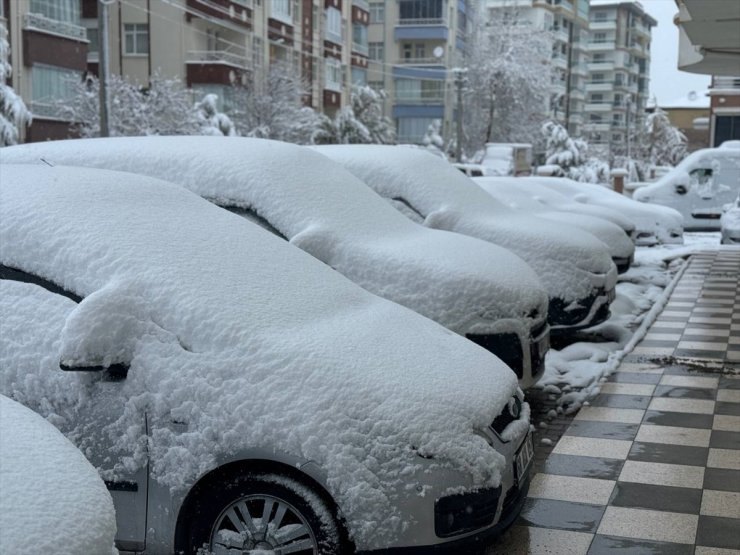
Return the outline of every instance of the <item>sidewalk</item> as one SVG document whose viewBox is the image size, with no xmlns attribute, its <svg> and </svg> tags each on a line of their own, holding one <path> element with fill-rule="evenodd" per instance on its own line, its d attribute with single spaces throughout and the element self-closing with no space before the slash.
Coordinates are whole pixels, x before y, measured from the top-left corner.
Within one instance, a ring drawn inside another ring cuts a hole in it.
<svg viewBox="0 0 740 555">
<path fill-rule="evenodd" d="M 608 379 L 597 397 L 579 411 L 542 466 L 542 471 L 533 477 L 528 498 L 519 521 L 488 553 L 517 554 L 665 554 L 740 555 L 740 249 L 694 255 L 664 310 L 643 341 Z"/>
</svg>

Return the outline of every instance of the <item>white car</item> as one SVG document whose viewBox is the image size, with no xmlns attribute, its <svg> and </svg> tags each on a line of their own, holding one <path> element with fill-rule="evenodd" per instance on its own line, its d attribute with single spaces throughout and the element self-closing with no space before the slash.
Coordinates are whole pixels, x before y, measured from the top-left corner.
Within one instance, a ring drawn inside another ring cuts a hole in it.
<svg viewBox="0 0 740 555">
<path fill-rule="evenodd" d="M 474 179 L 477 184 L 492 196 L 512 209 L 528 214 L 532 214 L 544 219 L 573 226 L 588 232 L 606 244 L 619 273 L 627 272 L 634 257 L 635 245 L 620 227 L 606 220 L 594 216 L 572 213 L 550 209 L 530 196 L 525 187 L 520 186 L 519 178 L 497 177 L 483 177 Z"/>
<path fill-rule="evenodd" d="M 739 194 L 734 203 L 727 206 L 720 219 L 721 231 L 721 244 L 740 244 L 740 196 Z"/>
<path fill-rule="evenodd" d="M 726 141 L 719 147 L 698 150 L 690 154 L 674 168 L 654 183 L 641 188 L 633 193 L 633 198 L 638 201 L 671 207 L 679 211 L 683 217 L 683 225 L 685 229 L 695 231 L 714 231 L 720 228 L 719 220 L 724 205 L 733 201 L 740 193 L 740 141 Z"/>
<path fill-rule="evenodd" d="M 369 291 L 410 308 L 489 349 L 512 368 L 524 389 L 532 385 L 542 374 L 549 341 L 547 322 L 547 294 L 533 270 L 511 252 L 483 241 L 416 225 L 397 213 L 373 191 L 339 165 L 305 147 L 259 139 L 211 137 L 136 137 L 58 141 L 10 147 L 3 152 L 3 161 L 27 161 L 43 159 L 49 163 L 115 169 L 157 177 L 188 188 L 199 195 L 260 225 L 309 253 Z"/>
<path fill-rule="evenodd" d="M 606 246 L 593 236 L 579 229 L 530 216 L 522 216 L 496 200 L 451 165 L 419 150 L 377 145 L 343 145 L 311 147 L 338 162 L 363 181 L 410 219 L 428 227 L 452 231 L 486 240 L 510 250 L 522 258 L 537 272 L 549 295 L 548 320 L 553 331 L 564 331 L 591 326 L 604 321 L 609 316 L 609 305 L 614 296 L 617 273 Z"/>
<path fill-rule="evenodd" d="M 114 540 L 116 530 L 115 513 L 111 497 L 97 472 L 80 451 L 49 422 L 28 408 L 4 395 L 0 395 L 0 554 L 31 555 L 45 553 L 115 555 Z M 11 334 L 15 339 L 28 340 L 25 329 L 13 329 L 4 324 L 2 328 L 4 338 L 0 342 L 5 347 Z M 0 373 L 0 384 L 5 391 L 4 368 Z M 4 350 L 0 357 L 5 360 L 10 353 Z"/>
<path fill-rule="evenodd" d="M 683 244 L 683 218 L 679 212 L 666 206 L 638 202 L 597 184 L 582 183 L 566 178 L 544 177 L 524 177 L 521 185 L 526 186 L 528 182 L 546 186 L 557 192 L 565 195 L 573 201 L 590 205 L 608 208 L 619 211 L 631 220 L 636 225 L 635 244 L 643 246 L 650 246 L 658 244 Z"/>
<path fill-rule="evenodd" d="M 406 308 L 374 296 L 299 249 L 182 188 L 139 175 L 84 168 L 2 165 L 0 185 L 0 393 L 19 400 L 54 423 L 98 467 L 116 503 L 118 549 L 155 555 L 194 554 L 203 546 L 210 552 L 346 553 L 349 541 L 359 550 L 453 546 L 465 553 L 465 544 L 500 531 L 515 519 L 526 494 L 531 453 L 528 410 L 512 372 L 491 353 Z"/>
</svg>

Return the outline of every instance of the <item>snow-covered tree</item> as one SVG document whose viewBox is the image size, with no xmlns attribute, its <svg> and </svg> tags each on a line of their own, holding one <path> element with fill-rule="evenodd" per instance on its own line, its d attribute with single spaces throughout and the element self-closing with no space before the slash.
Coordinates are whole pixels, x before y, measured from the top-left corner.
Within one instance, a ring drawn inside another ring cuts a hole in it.
<svg viewBox="0 0 740 555">
<path fill-rule="evenodd" d="M 535 143 L 539 138 L 539 128 L 548 111 L 549 92 L 554 69 L 551 60 L 553 44 L 552 35 L 549 31 L 538 29 L 525 17 L 525 12 L 515 7 L 506 7 L 490 11 L 488 20 L 482 16 L 468 19 L 481 22 L 471 32 L 466 60 L 468 70 L 464 112 L 465 142 L 465 152 L 473 152 L 481 149 L 486 142 L 522 142 Z"/>
<path fill-rule="evenodd" d="M 654 112 L 648 115 L 646 119 L 646 129 L 650 163 L 657 166 L 676 165 L 687 155 L 687 138 L 679 129 L 672 125 L 666 112 L 657 107 Z"/>
<path fill-rule="evenodd" d="M 32 121 L 32 115 L 21 98 L 6 82 L 11 77 L 12 69 L 9 61 L 10 55 L 10 48 L 7 39 L 7 29 L 4 23 L 0 23 L 0 146 L 12 145 L 18 142 L 20 130 L 30 125 Z"/>
<path fill-rule="evenodd" d="M 434 120 L 428 127 L 426 134 L 422 139 L 422 144 L 429 150 L 437 152 L 444 152 L 444 146 L 445 148 L 444 140 L 441 135 L 441 120 Z"/>
<path fill-rule="evenodd" d="M 563 126 L 555 122 L 549 121 L 542 125 L 541 131 L 545 139 L 546 157 L 546 165 L 559 167 L 555 175 L 568 177 L 577 181 L 595 183 L 609 183 L 609 165 L 600 159 L 588 155 L 588 144 L 584 140 L 571 138 Z"/>
<path fill-rule="evenodd" d="M 200 123 L 200 134 L 205 135 L 230 136 L 237 136 L 238 134 L 230 118 L 225 114 L 219 111 L 218 106 L 218 95 L 214 94 L 206 94 L 201 101 L 196 103 L 194 107 L 198 119 Z"/>
<path fill-rule="evenodd" d="M 111 136 L 167 135 L 199 134 L 200 123 L 193 107 L 190 93 L 179 79 L 169 79 L 155 75 L 151 80 L 148 90 L 117 75 L 109 75 L 107 83 L 110 102 L 108 108 L 109 132 Z M 76 93 L 71 101 L 66 101 L 60 108 L 82 137 L 94 137 L 100 135 L 99 98 L 99 80 L 93 76 L 89 76 L 85 81 L 73 85 Z"/>
<path fill-rule="evenodd" d="M 253 81 L 249 86 L 236 88 L 234 95 L 232 119 L 237 126 L 247 136 L 272 139 L 301 144 L 310 143 L 313 135 L 320 124 L 320 117 L 313 109 L 304 105 L 304 98 L 309 92 L 309 88 L 296 69 L 288 62 L 278 62 L 255 72 Z"/>
<path fill-rule="evenodd" d="M 380 93 L 367 86 L 357 86 L 352 89 L 350 105 L 342 108 L 333 119 L 322 115 L 320 125 L 313 137 L 313 141 L 317 144 L 395 144 L 395 131 L 389 118 L 383 116 L 383 105 L 384 93 Z"/>
</svg>

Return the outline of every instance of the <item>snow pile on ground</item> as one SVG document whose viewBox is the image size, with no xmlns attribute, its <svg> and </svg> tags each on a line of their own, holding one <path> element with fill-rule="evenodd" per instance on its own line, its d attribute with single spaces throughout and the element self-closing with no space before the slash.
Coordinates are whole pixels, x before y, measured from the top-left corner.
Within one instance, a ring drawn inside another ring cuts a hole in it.
<svg viewBox="0 0 740 555">
<path fill-rule="evenodd" d="M 664 307 L 672 291 L 677 274 L 685 264 L 685 257 L 698 251 L 719 249 L 719 238 L 717 233 L 700 234 L 686 234 L 686 246 L 668 245 L 657 247 L 637 247 L 635 260 L 630 270 L 621 276 L 616 288 L 617 296 L 611 307 L 612 315 L 609 320 L 582 333 L 579 340 L 559 350 L 552 349 L 547 353 L 545 373 L 536 386 L 558 396 L 558 404 L 567 412 L 576 412 L 584 402 L 598 394 L 600 385 L 609 374 L 616 369 L 623 357 L 628 354 L 645 335 Z"/>
<path fill-rule="evenodd" d="M 371 292 L 408 307 L 458 333 L 494 334 L 503 319 L 513 320 L 523 337 L 541 320 L 547 305 L 547 295 L 535 273 L 524 261 L 503 248 L 468 237 L 414 225 L 344 168 L 310 149 L 279 142 L 258 139 L 213 137 L 133 137 L 123 138 L 58 141 L 17 146 L 2 153 L 3 162 L 39 163 L 41 158 L 55 165 L 75 165 L 135 172 L 176 183 L 221 206 L 252 210 L 293 243 Z M 534 322 L 530 315 L 539 314 Z"/>
<path fill-rule="evenodd" d="M 35 273 L 86 299 L 78 305 L 30 284 L 2 281 L 0 320 L 2 324 L 0 392 L 17 399 L 33 399 L 33 409 L 55 421 L 86 455 L 109 443 L 111 456 L 100 469 L 107 478 L 134 471 L 149 461 L 151 478 L 178 491 L 225 459 L 249 447 L 271 449 L 316 462 L 326 473 L 329 490 L 340 506 L 359 549 L 377 548 L 408 526 L 395 507 L 400 498 L 422 494 L 406 487 L 440 467 L 461 474 L 461 487 L 497 487 L 506 460 L 475 431 L 487 428 L 517 390 L 516 376 L 490 353 L 417 314 L 367 293 L 320 262 L 265 231 L 183 189 L 140 176 L 99 170 L 3 165 L 0 187 L 0 259 L 3 264 Z M 98 374 L 61 373 L 58 366 L 60 352 L 75 352 L 76 360 L 105 357 L 110 318 L 95 318 L 95 307 L 130 318 L 126 333 L 136 335 L 132 348 L 115 354 L 131 358 L 128 377 L 120 383 L 100 381 Z M 120 309 L 117 301 L 130 294 L 141 298 L 133 315 Z M 97 329 L 74 325 L 84 310 Z M 148 413 L 149 437 L 141 420 L 143 410 Z M 184 430 L 171 428 L 172 420 L 183 422 Z M 70 347 L 86 344 L 87 355 Z M 134 325 L 135 318 L 145 319 L 148 326 Z M 107 422 L 98 435 L 89 432 Z"/>
<path fill-rule="evenodd" d="M 425 226 L 453 231 L 485 240 L 508 249 L 525 260 L 540 276 L 551 298 L 559 298 L 569 301 L 585 298 L 592 292 L 594 274 L 606 274 L 613 266 L 606 246 L 595 238 L 575 228 L 533 217 L 524 217 L 494 199 L 451 165 L 421 150 L 374 145 L 312 147 L 341 164 L 386 199 L 402 199 L 423 218 Z"/>
<path fill-rule="evenodd" d="M 114 541 L 116 530 L 115 514 L 112 499 L 99 475 L 78 449 L 55 428 L 33 411 L 0 394 L 0 513 L 0 553 L 17 555 L 33 555 L 41 553 L 63 553 L 72 555 L 115 554 Z"/>
</svg>

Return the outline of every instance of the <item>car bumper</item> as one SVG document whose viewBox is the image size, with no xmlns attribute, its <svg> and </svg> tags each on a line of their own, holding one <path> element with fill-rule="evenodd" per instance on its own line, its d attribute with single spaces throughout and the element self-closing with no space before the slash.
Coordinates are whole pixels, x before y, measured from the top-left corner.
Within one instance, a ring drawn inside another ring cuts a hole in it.
<svg viewBox="0 0 740 555">
<path fill-rule="evenodd" d="M 551 299 L 549 309 L 549 319 L 552 334 L 567 333 L 600 324 L 609 318 L 610 314 L 609 306 L 616 296 L 616 291 L 613 287 L 607 290 L 602 288 L 587 298 L 577 302 L 578 308 L 571 309 L 562 299 Z"/>
</svg>

